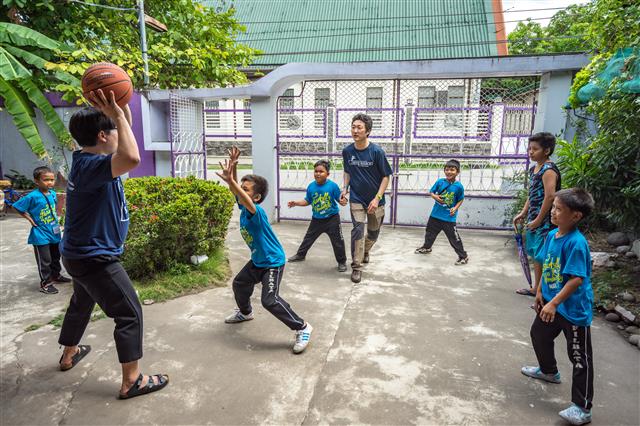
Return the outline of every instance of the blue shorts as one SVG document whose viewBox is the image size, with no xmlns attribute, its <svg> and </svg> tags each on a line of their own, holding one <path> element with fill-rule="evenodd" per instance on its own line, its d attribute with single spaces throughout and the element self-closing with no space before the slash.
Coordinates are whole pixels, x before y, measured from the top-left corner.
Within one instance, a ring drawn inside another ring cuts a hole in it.
<svg viewBox="0 0 640 426">
<path fill-rule="evenodd" d="M 543 247 L 546 237 L 548 233 L 549 229 L 546 229 L 544 233 L 539 228 L 532 231 L 527 230 L 525 234 L 525 244 L 526 254 L 531 257 L 535 260 L 537 252 Z"/>
</svg>

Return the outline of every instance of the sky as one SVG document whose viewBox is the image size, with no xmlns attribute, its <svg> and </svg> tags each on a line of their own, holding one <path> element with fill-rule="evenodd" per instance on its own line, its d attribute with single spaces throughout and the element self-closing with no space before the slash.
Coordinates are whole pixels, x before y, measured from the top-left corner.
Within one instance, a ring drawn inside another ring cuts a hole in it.
<svg viewBox="0 0 640 426">
<path fill-rule="evenodd" d="M 566 7 L 573 4 L 582 4 L 589 3 L 589 0 L 502 0 L 503 10 L 515 10 L 536 9 L 556 7 Z M 546 11 L 518 12 L 511 12 L 503 14 L 505 21 L 520 20 L 525 20 L 528 18 L 549 18 L 558 11 L 556 10 L 548 10 Z M 516 27 L 517 22 L 508 22 L 504 24 L 508 34 Z M 544 26 L 548 25 L 549 19 L 535 21 Z"/>
</svg>

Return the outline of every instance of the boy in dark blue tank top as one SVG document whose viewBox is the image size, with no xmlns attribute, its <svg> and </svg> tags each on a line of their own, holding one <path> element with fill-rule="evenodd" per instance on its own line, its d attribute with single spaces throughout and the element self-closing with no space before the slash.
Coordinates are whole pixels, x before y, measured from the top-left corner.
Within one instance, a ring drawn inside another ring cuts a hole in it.
<svg viewBox="0 0 640 426">
<path fill-rule="evenodd" d="M 240 219 L 240 233 L 251 251 L 251 258 L 233 280 L 233 289 L 237 310 L 225 318 L 225 322 L 230 324 L 248 321 L 254 318 L 250 298 L 257 283 L 262 283 L 261 301 L 264 308 L 295 332 L 295 342 L 292 349 L 295 354 L 302 353 L 308 345 L 313 328 L 293 311 L 291 307 L 279 294 L 286 258 L 282 247 L 269 222 L 267 215 L 260 205 L 268 193 L 268 183 L 263 177 L 255 175 L 245 175 L 239 184 L 237 178 L 236 165 L 240 156 L 239 148 L 233 147 L 229 159 L 220 164 L 223 171 L 217 173 L 229 186 L 231 191 L 236 197 L 241 212 Z"/>
</svg>

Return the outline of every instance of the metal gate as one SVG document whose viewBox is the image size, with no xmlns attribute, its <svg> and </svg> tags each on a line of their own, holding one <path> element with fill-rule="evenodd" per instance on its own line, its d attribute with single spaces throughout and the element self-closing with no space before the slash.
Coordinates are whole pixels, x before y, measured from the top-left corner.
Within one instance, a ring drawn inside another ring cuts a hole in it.
<svg viewBox="0 0 640 426">
<path fill-rule="evenodd" d="M 288 200 L 303 198 L 306 186 L 313 180 L 313 163 L 322 158 L 330 160 L 332 168 L 330 178 L 342 186 L 342 148 L 352 142 L 350 131 L 352 115 L 362 111 L 373 117 L 374 125 L 369 140 L 383 147 L 393 170 L 393 178 L 387 190 L 385 223 L 393 225 L 426 225 L 433 201 L 425 195 L 437 178 L 444 177 L 443 164 L 450 158 L 458 159 L 462 165 L 460 179 L 465 188 L 465 203 L 458 216 L 458 221 L 463 228 L 504 229 L 509 225 L 508 209 L 518 190 L 523 187 L 528 166 L 527 139 L 532 131 L 535 118 L 538 84 L 538 77 L 508 79 L 370 80 L 320 81 L 307 81 L 287 91 L 278 101 L 277 128 L 278 200 L 278 219 L 305 220 L 311 218 L 309 209 L 286 209 Z M 350 220 L 348 209 L 341 209 L 342 219 Z"/>
<path fill-rule="evenodd" d="M 206 180 L 207 172 L 207 164 L 204 134 L 203 102 L 183 97 L 172 93 L 170 97 L 170 137 L 171 155 L 172 177 L 181 177 L 193 176 Z"/>
</svg>

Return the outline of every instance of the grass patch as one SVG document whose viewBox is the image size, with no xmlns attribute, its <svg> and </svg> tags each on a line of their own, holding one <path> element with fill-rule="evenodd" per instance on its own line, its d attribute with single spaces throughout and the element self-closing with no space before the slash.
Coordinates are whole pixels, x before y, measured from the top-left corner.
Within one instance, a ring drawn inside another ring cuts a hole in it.
<svg viewBox="0 0 640 426">
<path fill-rule="evenodd" d="M 253 167 L 253 165 L 251 164 L 237 164 L 236 169 L 239 170 L 251 170 Z M 215 170 L 219 171 L 220 170 L 220 166 L 218 165 L 208 164 L 207 168 L 209 169 L 207 170 Z"/>
<path fill-rule="evenodd" d="M 219 248 L 209 259 L 200 265 L 177 264 L 167 271 L 160 273 L 153 277 L 140 280 L 133 280 L 134 287 L 137 291 L 141 303 L 145 300 L 152 300 L 156 303 L 199 292 L 208 288 L 224 286 L 230 275 L 230 266 L 223 248 Z M 67 308 L 47 323 L 55 328 L 61 327 Z M 96 321 L 107 316 L 96 304 L 90 321 Z M 25 328 L 25 332 L 37 330 L 44 324 L 34 324 Z"/>
</svg>

